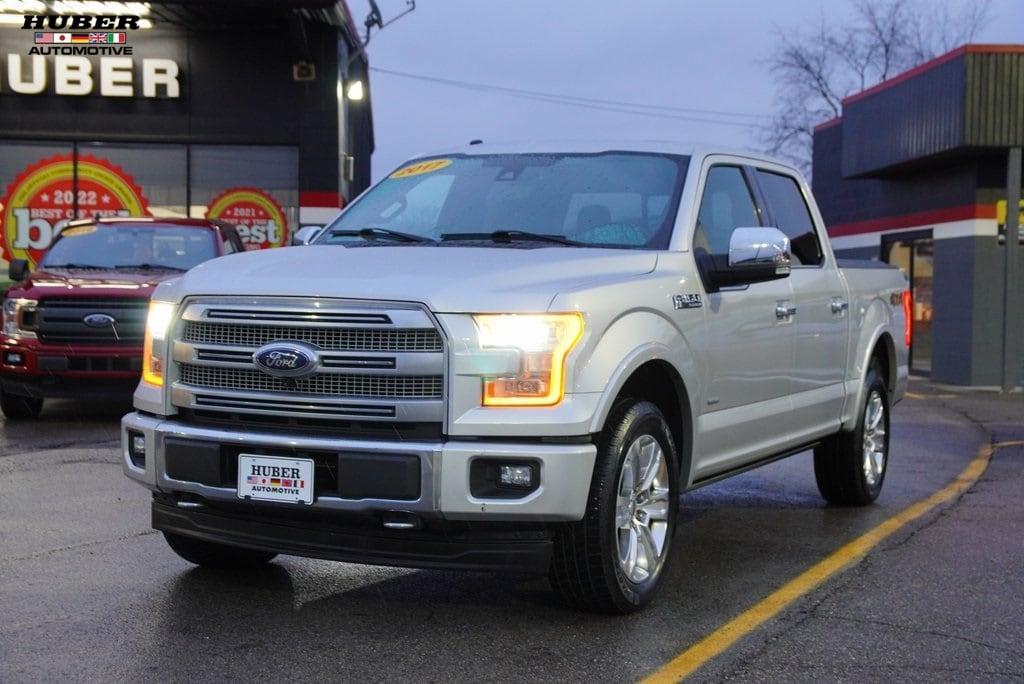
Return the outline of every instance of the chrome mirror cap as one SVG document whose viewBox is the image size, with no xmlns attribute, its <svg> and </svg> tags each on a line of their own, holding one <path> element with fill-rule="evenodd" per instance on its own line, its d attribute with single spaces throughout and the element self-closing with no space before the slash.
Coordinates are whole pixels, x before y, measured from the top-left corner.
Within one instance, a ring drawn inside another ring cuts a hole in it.
<svg viewBox="0 0 1024 684">
<path fill-rule="evenodd" d="M 775 227 L 739 227 L 731 233 L 728 257 L 728 267 L 733 268 L 765 267 L 769 266 L 774 267 L 776 275 L 789 275 L 791 268 L 790 239 Z"/>
<path fill-rule="evenodd" d="M 304 225 L 297 230 L 293 235 L 291 242 L 292 245 L 306 245 L 313 241 L 320 233 L 324 227 L 320 225 Z"/>
</svg>

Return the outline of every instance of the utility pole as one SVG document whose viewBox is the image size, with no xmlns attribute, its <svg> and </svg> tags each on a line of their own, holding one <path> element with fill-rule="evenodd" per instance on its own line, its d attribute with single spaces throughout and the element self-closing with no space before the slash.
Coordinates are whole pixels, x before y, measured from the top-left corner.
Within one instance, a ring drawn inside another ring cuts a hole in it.
<svg viewBox="0 0 1024 684">
<path fill-rule="evenodd" d="M 1022 176 L 1022 147 L 1014 147 L 1008 151 L 1007 182 L 1007 208 L 1005 226 L 1004 304 L 1002 389 L 1005 394 L 1011 392 L 1016 385 L 1020 369 L 1020 352 L 1019 339 L 1022 335 L 1022 323 L 1018 314 L 1022 300 L 1019 261 L 1019 222 Z"/>
</svg>

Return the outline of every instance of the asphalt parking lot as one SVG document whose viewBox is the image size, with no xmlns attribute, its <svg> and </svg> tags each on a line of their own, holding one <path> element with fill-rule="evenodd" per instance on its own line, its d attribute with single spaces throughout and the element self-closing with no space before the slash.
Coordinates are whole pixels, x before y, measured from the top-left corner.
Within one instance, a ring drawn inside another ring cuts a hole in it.
<svg viewBox="0 0 1024 684">
<path fill-rule="evenodd" d="M 951 483 L 989 442 L 1001 444 L 981 478 L 964 492 L 896 531 L 855 565 L 824 582 L 693 672 L 697 681 L 1015 679 L 1024 677 L 1024 620 L 1020 590 L 1024 574 L 1024 446 L 1024 398 L 953 394 L 915 381 L 911 395 L 894 413 L 892 459 L 885 489 L 876 505 L 863 510 L 827 507 L 817 494 L 808 453 L 686 495 L 673 565 L 657 603 L 637 616 L 614 618 L 580 613 L 557 604 L 544 579 L 379 568 L 283 557 L 257 573 L 235 577 L 192 567 L 173 554 L 149 527 L 149 494 L 122 477 L 118 457 L 118 417 L 128 407 L 52 404 L 40 422 L 0 426 L 0 681 L 83 680 L 205 681 L 235 679 L 408 681 L 547 680 L 633 681 L 645 677 L 850 540 Z"/>
</svg>

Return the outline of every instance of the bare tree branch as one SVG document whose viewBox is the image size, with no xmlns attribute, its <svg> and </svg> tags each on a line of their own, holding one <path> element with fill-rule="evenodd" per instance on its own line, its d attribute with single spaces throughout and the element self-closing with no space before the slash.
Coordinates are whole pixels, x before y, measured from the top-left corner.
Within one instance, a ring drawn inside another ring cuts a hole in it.
<svg viewBox="0 0 1024 684">
<path fill-rule="evenodd" d="M 777 30 L 777 47 L 768 59 L 768 66 L 778 86 L 776 111 L 770 123 L 761 130 L 761 140 L 768 151 L 795 163 L 809 172 L 814 125 L 841 115 L 842 99 L 970 41 L 991 21 L 991 0 L 851 0 L 852 22 L 841 26 L 823 20 L 798 32 Z"/>
</svg>

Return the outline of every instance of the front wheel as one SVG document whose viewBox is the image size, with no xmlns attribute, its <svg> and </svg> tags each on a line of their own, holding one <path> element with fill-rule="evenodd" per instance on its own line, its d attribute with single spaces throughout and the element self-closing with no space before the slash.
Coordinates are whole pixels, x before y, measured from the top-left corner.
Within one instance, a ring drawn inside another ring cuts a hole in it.
<svg viewBox="0 0 1024 684">
<path fill-rule="evenodd" d="M 816 481 L 821 495 L 831 503 L 842 505 L 866 505 L 872 503 L 880 494 L 888 466 L 890 414 L 889 395 L 879 367 L 872 365 L 865 380 L 864 402 L 861 407 L 855 429 L 832 436 L 814 450 L 814 462 Z"/>
<path fill-rule="evenodd" d="M 666 567 L 675 527 L 678 504 L 678 462 L 676 449 L 665 418 L 654 404 L 644 401 L 629 401 L 621 404 L 612 412 L 599 439 L 597 457 L 586 513 L 582 521 L 565 525 L 556 537 L 549 577 L 555 590 L 570 604 L 594 611 L 623 614 L 638 610 L 652 599 Z"/>
<path fill-rule="evenodd" d="M 0 391 L 0 407 L 5 417 L 12 420 L 31 419 L 39 418 L 43 405 L 43 398 L 34 398 L 10 394 L 6 392 Z"/>
</svg>

